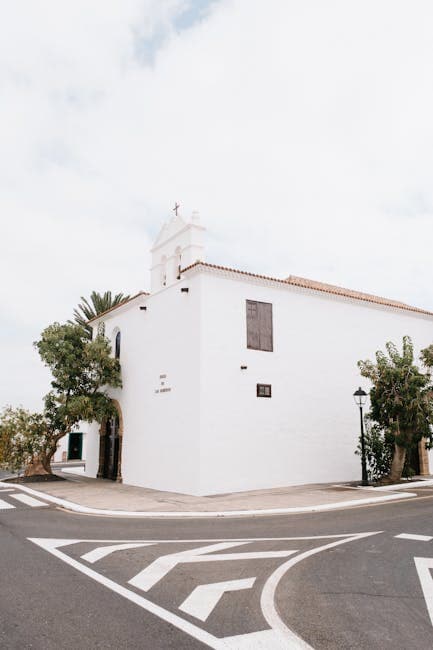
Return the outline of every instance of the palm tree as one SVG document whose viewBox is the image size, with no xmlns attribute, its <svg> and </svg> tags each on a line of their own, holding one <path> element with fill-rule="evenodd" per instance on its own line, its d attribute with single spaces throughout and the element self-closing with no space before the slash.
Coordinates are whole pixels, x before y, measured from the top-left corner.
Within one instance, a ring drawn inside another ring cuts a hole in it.
<svg viewBox="0 0 433 650">
<path fill-rule="evenodd" d="M 81 296 L 81 301 L 76 309 L 74 309 L 74 319 L 70 323 L 76 324 L 84 329 L 88 338 L 91 338 L 92 332 L 92 328 L 88 325 L 88 321 L 95 317 L 129 299 L 129 296 L 119 293 L 113 297 L 111 291 L 107 291 L 103 294 L 93 291 L 90 296 L 89 300 Z"/>
</svg>

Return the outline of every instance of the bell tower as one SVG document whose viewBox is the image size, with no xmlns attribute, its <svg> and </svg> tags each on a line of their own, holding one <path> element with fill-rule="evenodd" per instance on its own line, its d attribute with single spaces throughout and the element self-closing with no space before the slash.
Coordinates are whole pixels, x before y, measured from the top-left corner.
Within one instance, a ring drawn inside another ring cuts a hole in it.
<svg viewBox="0 0 433 650">
<path fill-rule="evenodd" d="M 151 278 L 151 293 L 155 292 L 178 281 L 181 276 L 180 271 L 198 261 L 204 261 L 204 239 L 205 229 L 200 223 L 199 212 L 193 212 L 190 221 L 183 218 L 179 213 L 179 206 L 177 202 L 174 209 L 175 215 L 164 224 L 151 250 L 152 257 Z"/>
</svg>

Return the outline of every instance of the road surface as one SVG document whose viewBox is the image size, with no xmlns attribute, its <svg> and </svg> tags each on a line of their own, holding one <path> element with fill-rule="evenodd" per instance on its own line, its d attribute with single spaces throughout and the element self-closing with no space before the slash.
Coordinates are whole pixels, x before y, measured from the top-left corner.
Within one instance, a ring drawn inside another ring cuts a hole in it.
<svg viewBox="0 0 433 650">
<path fill-rule="evenodd" d="M 283 648 L 327 650 L 335 648 L 373 650 L 381 648 L 431 650 L 433 645 L 433 488 L 418 490 L 418 497 L 406 501 L 314 514 L 242 518 L 139 520 L 86 516 L 69 513 L 41 500 L 30 497 L 12 486 L 0 492 L 0 648 L 40 650 L 90 648 L 143 649 L 217 648 L 279 650 Z"/>
</svg>

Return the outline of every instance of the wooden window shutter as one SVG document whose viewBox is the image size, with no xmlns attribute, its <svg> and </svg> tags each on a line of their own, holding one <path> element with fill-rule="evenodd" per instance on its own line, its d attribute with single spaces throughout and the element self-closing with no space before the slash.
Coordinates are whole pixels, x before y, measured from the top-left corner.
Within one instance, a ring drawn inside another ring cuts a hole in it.
<svg viewBox="0 0 433 650">
<path fill-rule="evenodd" d="M 250 300 L 246 300 L 247 318 L 247 348 L 251 349 L 267 351 L 273 351 L 273 343 L 272 304 L 259 302 Z"/>
<path fill-rule="evenodd" d="M 272 304 L 268 303 L 258 303 L 259 328 L 260 344 L 260 349 L 266 351 L 273 351 L 273 333 L 272 310 Z"/>
<path fill-rule="evenodd" d="M 247 317 L 247 348 L 254 349 L 259 349 L 260 340 L 259 333 L 258 303 L 254 301 L 248 300 L 246 301 Z"/>
</svg>

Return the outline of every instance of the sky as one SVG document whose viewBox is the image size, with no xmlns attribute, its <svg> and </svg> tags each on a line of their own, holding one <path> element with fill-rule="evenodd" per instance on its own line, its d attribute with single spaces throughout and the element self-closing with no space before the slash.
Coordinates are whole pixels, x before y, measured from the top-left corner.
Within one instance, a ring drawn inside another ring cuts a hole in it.
<svg viewBox="0 0 433 650">
<path fill-rule="evenodd" d="M 433 38 L 433 7 L 430 0 L 137 0 L 60 0 L 15 0 L 0 6 L 0 354 L 0 403 L 39 409 L 50 379 L 32 344 L 47 324 L 66 321 L 81 298 L 93 290 L 131 293 L 149 287 L 150 246 L 177 200 L 185 218 L 197 209 L 207 230 L 207 261 L 279 277 L 295 274 L 392 298 L 433 310 Z"/>
</svg>

